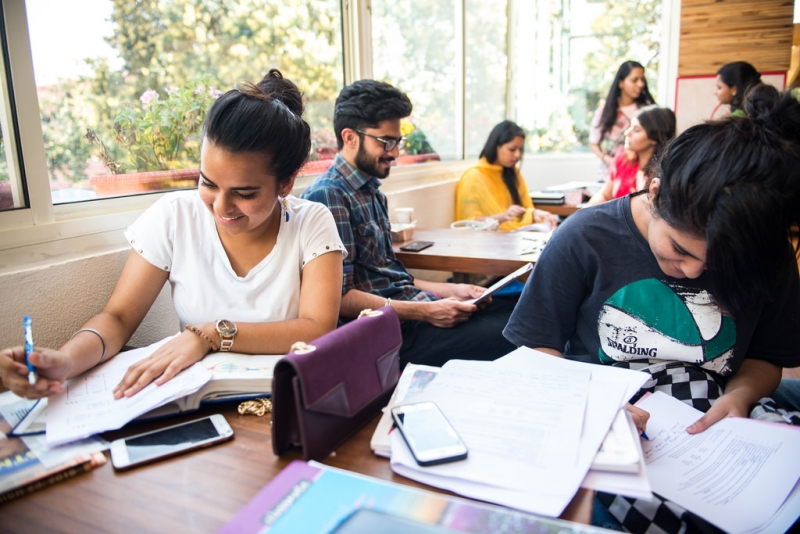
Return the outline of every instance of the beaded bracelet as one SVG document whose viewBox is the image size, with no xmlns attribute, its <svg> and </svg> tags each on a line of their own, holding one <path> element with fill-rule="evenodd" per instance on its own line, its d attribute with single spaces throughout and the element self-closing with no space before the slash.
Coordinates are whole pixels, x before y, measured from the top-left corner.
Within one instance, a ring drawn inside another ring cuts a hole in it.
<svg viewBox="0 0 800 534">
<path fill-rule="evenodd" d="M 219 349 L 219 347 L 216 347 L 211 337 L 198 328 L 190 324 L 186 324 L 186 329 L 196 334 L 207 343 L 210 347 L 212 352 L 217 352 Z"/>
</svg>

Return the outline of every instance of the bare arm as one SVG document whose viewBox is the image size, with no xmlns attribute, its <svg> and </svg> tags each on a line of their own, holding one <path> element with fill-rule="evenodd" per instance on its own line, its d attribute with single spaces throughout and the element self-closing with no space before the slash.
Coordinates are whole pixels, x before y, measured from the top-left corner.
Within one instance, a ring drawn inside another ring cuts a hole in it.
<svg viewBox="0 0 800 534">
<path fill-rule="evenodd" d="M 298 341 L 311 341 L 336 328 L 341 297 L 342 259 L 340 252 L 330 252 L 316 258 L 303 267 L 298 318 L 281 321 L 253 323 L 237 323 L 237 332 L 232 351 L 248 354 L 280 354 L 288 352 L 292 344 Z M 187 330 L 160 348 L 149 357 L 131 366 L 119 385 L 114 390 L 116 398 L 132 396 L 153 381 L 158 385 L 165 383 L 184 369 L 200 360 L 211 350 L 211 346 L 197 334 Z M 195 325 L 216 343 L 215 348 L 219 347 L 220 339 L 215 327 L 215 321 Z"/>
<path fill-rule="evenodd" d="M 607 179 L 602 188 L 587 202 L 587 205 L 594 205 L 603 203 L 613 199 L 613 182 L 611 179 Z"/>
<path fill-rule="evenodd" d="M 419 289 L 430 292 L 445 298 L 454 298 L 457 300 L 467 300 L 480 297 L 484 293 L 485 288 L 476 285 L 468 284 L 459 284 L 443 282 L 433 282 L 415 278 L 414 285 Z"/>
<path fill-rule="evenodd" d="M 466 304 L 450 298 L 429 302 L 392 300 L 390 304 L 397 314 L 401 321 L 417 320 L 427 322 L 442 328 L 449 328 L 461 322 L 468 320 L 472 313 L 478 309 L 475 305 Z M 355 318 L 365 308 L 376 309 L 382 307 L 387 303 L 385 298 L 355 289 L 351 289 L 342 296 L 341 316 Z"/>
<path fill-rule="evenodd" d="M 519 205 L 513 204 L 506 211 L 487 216 L 477 216 L 473 218 L 473 220 L 482 221 L 489 219 L 494 219 L 501 223 L 513 220 L 515 220 L 526 213 L 527 209 Z"/>
<path fill-rule="evenodd" d="M 782 373 L 782 369 L 765 361 L 746 358 L 737 372 L 727 382 L 724 395 L 717 399 L 705 415 L 687 429 L 690 434 L 702 432 L 721 419 L 727 417 L 747 417 L 751 409 L 760 398 L 771 395 L 779 385 Z"/>
<path fill-rule="evenodd" d="M 117 354 L 142 321 L 167 279 L 168 274 L 149 263 L 135 252 L 131 251 L 123 271 L 107 304 L 101 312 L 87 321 L 82 328 L 89 328 L 99 331 L 105 342 L 105 360 Z M 37 368 L 39 379 L 34 387 L 16 380 L 20 367 L 24 367 L 24 350 L 20 347 L 9 349 L 12 362 L 0 357 L 0 368 L 3 372 L 3 382 L 18 395 L 29 397 L 39 397 L 63 391 L 62 382 L 98 364 L 103 356 L 103 343 L 97 334 L 86 331 L 76 335 L 57 350 L 37 347 L 29 359 Z"/>
<path fill-rule="evenodd" d="M 593 153 L 598 157 L 605 163 L 610 166 L 613 162 L 613 156 L 610 155 L 603 152 L 598 144 L 590 144 L 589 147 L 592 153 Z"/>
</svg>

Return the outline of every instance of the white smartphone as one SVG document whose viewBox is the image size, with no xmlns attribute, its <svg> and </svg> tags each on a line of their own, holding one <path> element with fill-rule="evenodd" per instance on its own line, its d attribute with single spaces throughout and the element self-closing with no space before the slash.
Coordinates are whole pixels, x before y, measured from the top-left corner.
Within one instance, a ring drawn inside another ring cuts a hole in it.
<svg viewBox="0 0 800 534">
<path fill-rule="evenodd" d="M 418 403 L 395 406 L 390 411 L 395 424 L 401 433 L 417 463 L 421 466 L 426 466 L 466 459 L 469 450 L 434 402 L 427 401 Z"/>
<path fill-rule="evenodd" d="M 111 443 L 111 453 L 112 463 L 116 469 L 126 469 L 163 458 L 174 456 L 183 452 L 209 446 L 213 444 L 228 440 L 233 437 L 233 430 L 221 414 L 215 414 L 210 416 L 122 439 L 116 440 Z"/>
</svg>

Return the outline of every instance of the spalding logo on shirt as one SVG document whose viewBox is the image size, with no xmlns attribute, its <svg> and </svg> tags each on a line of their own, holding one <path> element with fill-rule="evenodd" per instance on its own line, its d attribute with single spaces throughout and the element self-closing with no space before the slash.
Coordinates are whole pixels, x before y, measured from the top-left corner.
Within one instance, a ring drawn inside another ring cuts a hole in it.
<svg viewBox="0 0 800 534">
<path fill-rule="evenodd" d="M 722 375 L 730 374 L 732 368 L 727 364 L 733 356 L 733 349 L 736 339 L 735 321 L 724 315 L 706 291 L 667 283 L 651 278 L 632 283 L 615 292 L 604 304 L 598 317 L 598 328 L 600 339 L 599 357 L 602 362 L 654 359 L 691 362 Z"/>
</svg>

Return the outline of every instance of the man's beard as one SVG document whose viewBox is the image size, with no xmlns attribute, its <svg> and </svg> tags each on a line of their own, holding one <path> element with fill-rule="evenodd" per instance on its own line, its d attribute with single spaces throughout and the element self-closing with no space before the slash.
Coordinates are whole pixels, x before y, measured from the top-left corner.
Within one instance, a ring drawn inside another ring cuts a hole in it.
<svg viewBox="0 0 800 534">
<path fill-rule="evenodd" d="M 363 148 L 363 145 L 360 145 L 355 158 L 355 165 L 360 171 L 369 176 L 373 176 L 377 178 L 385 178 L 389 175 L 390 167 L 384 171 L 377 166 L 380 160 L 390 163 L 396 159 L 392 156 L 387 156 L 380 158 L 371 158 Z"/>
</svg>

